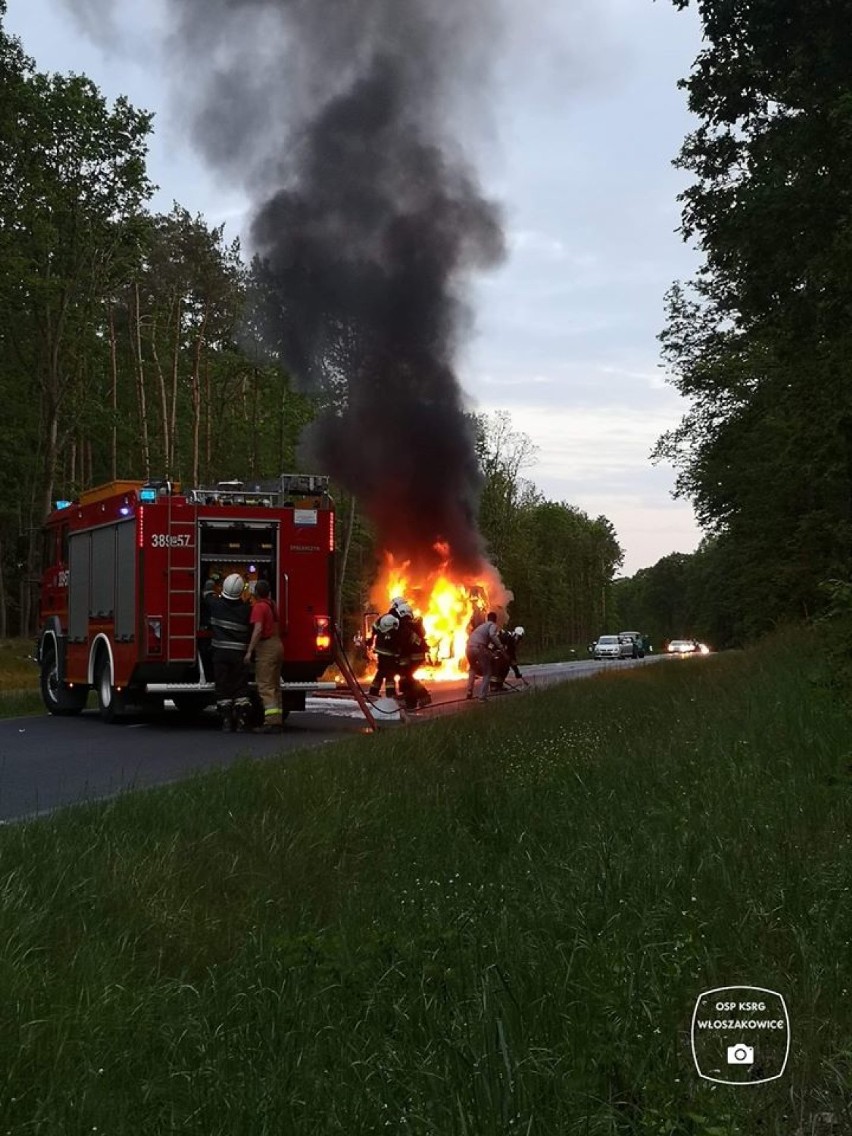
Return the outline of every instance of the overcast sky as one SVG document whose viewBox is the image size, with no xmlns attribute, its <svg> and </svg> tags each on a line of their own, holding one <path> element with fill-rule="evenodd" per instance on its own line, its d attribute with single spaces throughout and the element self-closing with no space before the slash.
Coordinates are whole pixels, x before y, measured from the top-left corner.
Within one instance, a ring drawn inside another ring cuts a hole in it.
<svg viewBox="0 0 852 1136">
<path fill-rule="evenodd" d="M 625 554 L 624 574 L 631 574 L 673 551 L 692 552 L 700 537 L 689 503 L 670 498 L 675 475 L 669 466 L 652 466 L 648 455 L 661 432 L 678 424 L 686 405 L 664 381 L 656 338 L 663 324 L 663 294 L 674 279 L 691 276 L 697 257 L 680 241 L 677 195 L 686 183 L 670 163 L 692 125 L 676 81 L 687 74 L 701 44 L 695 12 L 677 12 L 667 0 L 518 0 L 519 17 L 500 56 L 499 78 L 490 100 L 491 120 L 480 134 L 475 156 L 487 191 L 504 205 L 510 254 L 505 266 L 475 284 L 476 332 L 460 360 L 460 377 L 476 410 L 506 410 L 537 447 L 536 460 L 523 472 L 547 496 L 612 520 Z M 174 199 L 235 235 L 246 226 L 246 203 L 238 187 L 223 184 L 205 170 L 169 109 L 167 70 L 150 29 L 157 20 L 157 4 L 117 3 L 119 39 L 86 34 L 61 0 L 8 0 L 7 26 L 43 70 L 86 72 L 111 99 L 121 93 L 156 114 L 149 169 L 158 191 L 153 208 L 168 210 Z M 92 11 L 90 0 L 67 0 L 80 14 Z"/>
</svg>

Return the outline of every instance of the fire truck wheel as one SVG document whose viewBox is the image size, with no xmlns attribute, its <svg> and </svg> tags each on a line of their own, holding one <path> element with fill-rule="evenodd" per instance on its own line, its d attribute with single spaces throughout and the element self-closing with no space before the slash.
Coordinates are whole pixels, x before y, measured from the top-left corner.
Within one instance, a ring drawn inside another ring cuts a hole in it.
<svg viewBox="0 0 852 1136">
<path fill-rule="evenodd" d="M 105 722 L 113 723 L 122 715 L 125 704 L 125 694 L 116 690 L 112 683 L 112 672 L 110 660 L 106 652 L 102 650 L 98 656 L 95 669 L 95 687 L 100 715 Z"/>
<path fill-rule="evenodd" d="M 88 687 L 84 686 L 69 688 L 60 680 L 55 648 L 51 645 L 46 644 L 43 649 L 40 672 L 40 684 L 43 701 L 50 714 L 58 716 L 72 716 L 80 713 L 85 706 L 88 694 Z"/>
</svg>

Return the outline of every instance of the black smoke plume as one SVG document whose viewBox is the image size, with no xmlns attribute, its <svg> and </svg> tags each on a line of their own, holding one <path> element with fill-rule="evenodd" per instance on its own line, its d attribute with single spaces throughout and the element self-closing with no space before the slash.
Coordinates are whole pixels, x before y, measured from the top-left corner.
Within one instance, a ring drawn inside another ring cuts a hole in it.
<svg viewBox="0 0 852 1136">
<path fill-rule="evenodd" d="M 325 408 L 303 438 L 303 463 L 327 472 L 356 495 L 375 524 L 382 546 L 424 568 L 434 559 L 433 542 L 449 542 L 455 568 L 475 572 L 483 553 L 475 518 L 480 479 L 472 434 L 454 364 L 462 338 L 471 330 L 464 294 L 471 272 L 496 266 L 504 251 L 499 211 L 484 198 L 464 148 L 484 110 L 491 53 L 499 32 L 498 0 L 169 0 L 175 79 L 192 119 L 193 136 L 211 165 L 248 186 L 254 204 L 250 243 L 262 266 L 265 337 L 302 387 L 322 394 Z"/>
</svg>

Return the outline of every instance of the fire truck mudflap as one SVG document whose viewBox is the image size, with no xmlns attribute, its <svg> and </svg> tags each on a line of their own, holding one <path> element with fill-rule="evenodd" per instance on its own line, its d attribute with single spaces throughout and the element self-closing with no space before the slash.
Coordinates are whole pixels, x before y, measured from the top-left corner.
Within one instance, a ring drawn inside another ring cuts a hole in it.
<svg viewBox="0 0 852 1136">
<path fill-rule="evenodd" d="M 43 701 L 51 714 L 79 714 L 94 689 L 101 717 L 112 722 L 131 706 L 158 704 L 169 697 L 181 712 L 197 712 L 215 701 L 208 629 L 204 625 L 203 590 L 217 588 L 228 573 L 239 572 L 246 580 L 249 603 L 257 580 L 267 579 L 278 608 L 284 659 L 281 684 L 283 713 L 304 709 L 306 693 L 337 686 L 320 679 L 333 660 L 334 512 L 326 478 L 291 474 L 249 486 L 233 482 L 185 490 L 169 482 L 114 482 L 83 493 L 76 502 L 59 502 L 45 523 L 45 566 L 41 581 L 38 656 Z"/>
</svg>

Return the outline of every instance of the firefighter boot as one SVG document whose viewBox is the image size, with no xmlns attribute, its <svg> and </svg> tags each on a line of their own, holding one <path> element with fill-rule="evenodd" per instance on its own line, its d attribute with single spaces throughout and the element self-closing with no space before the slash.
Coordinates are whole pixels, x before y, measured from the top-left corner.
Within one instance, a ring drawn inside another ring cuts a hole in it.
<svg viewBox="0 0 852 1136">
<path fill-rule="evenodd" d="M 217 702 L 217 711 L 220 718 L 221 728 L 222 732 L 233 732 L 235 727 L 233 708 L 233 704 L 229 701 Z"/>
<path fill-rule="evenodd" d="M 271 711 L 265 713 L 263 726 L 261 728 L 261 732 L 266 735 L 271 734 L 279 734 L 283 732 L 283 722 L 279 711 Z"/>
<path fill-rule="evenodd" d="M 244 733 L 252 733 L 253 731 L 251 720 L 252 705 L 248 698 L 236 700 L 234 710 L 235 732 Z"/>
</svg>

